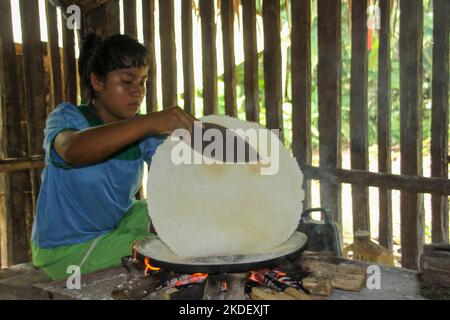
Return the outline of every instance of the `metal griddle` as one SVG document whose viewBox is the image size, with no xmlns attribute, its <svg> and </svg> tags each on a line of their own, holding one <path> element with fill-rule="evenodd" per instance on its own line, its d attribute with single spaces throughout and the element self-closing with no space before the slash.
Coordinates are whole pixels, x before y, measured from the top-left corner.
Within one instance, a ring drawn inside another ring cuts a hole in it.
<svg viewBox="0 0 450 320">
<path fill-rule="evenodd" d="M 307 240 L 307 236 L 303 233 L 295 231 L 291 237 L 283 244 L 265 253 L 246 255 L 217 256 L 201 257 L 194 258 L 186 257 L 181 257 L 175 254 L 160 238 L 156 237 L 144 239 L 137 242 L 134 247 L 139 259 L 144 259 L 148 257 L 151 265 L 168 271 L 172 271 L 180 273 L 211 273 L 215 274 L 224 273 L 237 273 L 266 268 L 270 268 L 274 267 L 284 259 L 294 259 L 306 248 Z"/>
</svg>

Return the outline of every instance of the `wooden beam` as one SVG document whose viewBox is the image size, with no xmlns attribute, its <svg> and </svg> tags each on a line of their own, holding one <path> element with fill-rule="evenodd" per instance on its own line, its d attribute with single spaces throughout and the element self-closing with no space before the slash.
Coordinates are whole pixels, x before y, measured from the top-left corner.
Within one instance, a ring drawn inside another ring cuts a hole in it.
<svg viewBox="0 0 450 320">
<path fill-rule="evenodd" d="M 214 0 L 199 0 L 200 9 L 202 40 L 202 64 L 203 86 L 203 111 L 204 115 L 214 114 L 218 114 L 217 96 L 218 92 L 217 73 L 216 35 L 215 11 L 214 6 Z"/>
<path fill-rule="evenodd" d="M 33 157 L 28 159 L 20 158 L 9 158 L 11 159 L 6 158 L 0 160 L 0 173 L 19 171 L 25 170 L 36 169 L 40 169 L 45 167 L 44 156 Z"/>
<path fill-rule="evenodd" d="M 156 62 L 155 39 L 155 0 L 142 0 L 143 24 L 144 44 L 148 50 L 149 58 L 149 76 L 147 82 L 146 100 L 147 108 L 147 113 L 153 112 L 157 111 L 157 69 Z"/>
<path fill-rule="evenodd" d="M 159 15 L 161 51 L 161 66 L 162 84 L 163 104 L 163 108 L 165 108 L 178 105 L 177 98 L 177 74 L 176 51 L 175 39 L 174 18 L 174 4 L 173 0 L 159 0 Z"/>
<path fill-rule="evenodd" d="M 341 165 L 340 126 L 341 106 L 341 3 L 338 1 L 332 1 L 318 0 L 318 46 L 319 50 L 318 73 L 318 96 L 319 110 L 320 166 L 324 168 L 339 168 Z M 327 183 L 321 183 L 321 200 L 322 206 L 329 208 L 332 212 L 339 226 L 342 226 L 341 201 L 341 188 L 339 184 Z"/>
<path fill-rule="evenodd" d="M 351 81 L 350 104 L 350 135 L 351 165 L 352 169 L 364 170 L 368 170 L 369 165 L 368 160 L 368 62 L 367 36 L 368 31 L 367 24 L 367 1 L 353 1 L 351 8 L 351 41 L 352 45 L 351 54 Z M 369 196 L 368 188 L 363 185 L 353 185 L 352 190 L 353 233 L 362 230 L 370 231 Z"/>
<path fill-rule="evenodd" d="M 259 123 L 259 106 L 258 73 L 258 57 L 257 48 L 256 25 L 256 5 L 255 0 L 241 0 L 242 8 L 243 34 L 244 56 L 244 74 L 245 100 L 246 120 Z"/>
<path fill-rule="evenodd" d="M 309 166 L 301 166 L 301 167 L 306 179 L 311 179 L 325 181 L 335 184 L 344 183 L 348 183 L 353 185 L 362 184 L 375 187 L 400 190 L 412 193 L 436 193 L 442 195 L 450 195 L 450 180 L 441 178 L 431 178 L 415 176 L 398 175 L 386 173 L 380 173 L 358 170 L 350 170 L 335 168 L 325 168 Z"/>
<path fill-rule="evenodd" d="M 221 1 L 221 11 L 222 33 L 223 52 L 224 68 L 225 98 L 225 114 L 233 117 L 237 117 L 236 90 L 236 75 L 235 64 L 234 41 L 234 1 Z"/>
<path fill-rule="evenodd" d="M 449 111 L 448 94 L 449 82 L 448 78 L 449 72 L 449 62 L 448 58 L 449 50 L 449 27 L 450 5 L 449 0 L 434 0 L 433 5 L 433 57 L 432 100 L 432 125 L 431 129 L 432 133 L 431 142 L 431 173 L 433 177 L 448 178 L 448 137 L 449 125 L 448 121 Z M 432 243 L 449 243 L 449 213 L 448 198 L 437 195 L 432 195 Z"/>
<path fill-rule="evenodd" d="M 183 66 L 184 88 L 184 110 L 190 113 L 195 116 L 195 83 L 194 78 L 193 45 L 193 33 L 192 16 L 193 14 L 192 1 L 182 1 L 182 11 L 181 15 L 182 25 L 182 52 Z"/>
<path fill-rule="evenodd" d="M 123 7 L 124 13 L 124 32 L 131 37 L 137 39 L 137 25 L 136 4 L 136 0 L 125 0 L 124 3 Z"/>
<path fill-rule="evenodd" d="M 390 32 L 391 0 L 380 0 L 381 24 L 379 32 L 378 73 L 378 91 L 377 95 L 378 101 L 378 120 L 377 124 L 378 160 L 378 172 L 391 173 L 391 85 Z M 384 188 L 379 188 L 379 243 L 390 251 L 393 249 L 392 228 L 392 194 L 391 190 Z"/>
<path fill-rule="evenodd" d="M 292 141 L 293 155 L 301 165 L 311 165 L 312 157 L 311 134 L 311 0 L 293 0 L 291 4 L 292 20 L 291 42 L 292 80 Z M 305 196 L 304 207 L 310 207 L 311 199 L 311 182 L 305 179 L 304 184 Z"/>
<path fill-rule="evenodd" d="M 282 75 L 281 71 L 282 67 L 281 58 L 280 17 L 280 4 L 279 0 L 263 0 L 263 15 L 264 37 L 264 77 L 266 120 L 266 127 L 269 129 L 279 129 L 279 136 L 281 141 L 283 141 L 283 127 L 282 104 Z"/>
<path fill-rule="evenodd" d="M 419 1 L 410 1 L 400 0 L 400 94 L 401 162 L 401 173 L 405 175 L 421 175 L 422 171 L 422 107 L 423 102 L 422 91 L 422 58 L 423 24 L 423 3 Z M 401 197 L 401 235 L 402 257 L 402 266 L 411 269 L 419 269 L 419 258 L 422 249 L 424 228 L 423 199 L 417 194 L 402 192 Z"/>
</svg>

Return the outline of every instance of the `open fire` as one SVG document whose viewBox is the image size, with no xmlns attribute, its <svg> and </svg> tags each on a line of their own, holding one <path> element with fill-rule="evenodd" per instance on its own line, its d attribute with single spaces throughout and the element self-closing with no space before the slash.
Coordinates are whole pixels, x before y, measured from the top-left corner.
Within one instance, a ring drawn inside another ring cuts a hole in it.
<svg viewBox="0 0 450 320">
<path fill-rule="evenodd" d="M 301 273 L 290 270 L 287 273 L 279 268 L 254 270 L 254 271 L 242 273 L 233 273 L 211 274 L 204 273 L 180 274 L 168 271 L 152 265 L 150 257 L 139 259 L 139 255 L 135 252 L 134 257 L 127 257 L 123 259 L 124 266 L 130 271 L 130 276 L 134 272 L 134 278 L 141 278 L 142 283 L 147 281 L 148 285 L 140 288 L 145 289 L 145 295 L 153 294 L 158 298 L 168 299 L 176 299 L 180 297 L 184 299 L 234 299 L 238 298 L 247 300 L 254 299 L 265 299 L 260 296 L 272 291 L 282 294 L 284 292 L 297 293 L 297 300 L 301 295 L 305 300 L 309 298 L 303 290 L 301 286 Z M 116 292 L 115 296 L 121 296 Z M 130 268 L 135 271 L 131 273 Z M 174 295 L 175 291 L 179 295 Z M 156 281 L 150 281 L 151 278 Z M 291 297 L 288 293 L 286 296 Z"/>
</svg>

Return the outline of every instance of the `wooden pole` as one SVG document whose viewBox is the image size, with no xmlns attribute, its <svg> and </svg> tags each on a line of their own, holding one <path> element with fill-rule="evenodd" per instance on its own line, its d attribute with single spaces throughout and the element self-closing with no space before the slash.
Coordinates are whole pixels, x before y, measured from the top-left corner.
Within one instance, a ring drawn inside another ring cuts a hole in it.
<svg viewBox="0 0 450 320">
<path fill-rule="evenodd" d="M 377 124 L 378 136 L 378 172 L 391 173 L 391 78 L 390 40 L 391 0 L 380 0 L 381 22 L 381 28 L 379 31 L 379 44 L 378 63 L 379 67 L 378 74 L 378 120 Z M 379 211 L 380 215 L 379 222 L 379 243 L 390 251 L 393 249 L 392 228 L 392 194 L 391 190 L 384 188 L 379 188 Z"/>
<path fill-rule="evenodd" d="M 341 165 L 340 127 L 341 103 L 341 3 L 337 1 L 318 0 L 318 44 L 319 50 L 318 73 L 319 128 L 320 146 L 320 166 L 324 168 L 339 168 Z M 332 212 L 339 226 L 342 226 L 341 199 L 341 188 L 339 184 L 327 183 L 325 182 L 320 184 L 322 206 L 329 208 Z"/>
<path fill-rule="evenodd" d="M 142 0 L 143 22 L 143 27 L 144 41 L 145 45 L 148 50 L 149 54 L 149 76 L 147 82 L 146 100 L 147 108 L 147 113 L 153 112 L 157 111 L 157 69 L 156 62 L 155 39 L 155 0 Z"/>
<path fill-rule="evenodd" d="M 282 104 L 282 78 L 281 69 L 282 65 L 281 60 L 280 16 L 280 5 L 279 0 L 263 0 L 263 15 L 264 37 L 264 73 L 265 95 L 266 121 L 266 127 L 269 129 L 279 129 L 279 139 L 283 142 L 283 127 Z"/>
<path fill-rule="evenodd" d="M 182 1 L 182 44 L 183 66 L 184 88 L 184 110 L 195 116 L 195 92 L 194 69 L 194 65 L 193 42 L 192 7 L 192 1 Z"/>
<path fill-rule="evenodd" d="M 163 108 L 174 106 L 178 104 L 177 99 L 177 75 L 176 52 L 175 38 L 174 19 L 174 4 L 173 0 L 159 0 L 159 16 L 161 48 L 161 67 L 163 102 Z"/>
<path fill-rule="evenodd" d="M 258 56 L 257 49 L 256 26 L 256 5 L 255 0 L 242 0 L 243 31 L 244 53 L 244 76 L 245 98 L 246 120 L 249 121 L 253 121 L 259 123 L 259 101 L 258 78 Z"/>
<path fill-rule="evenodd" d="M 222 33 L 224 68 L 225 98 L 225 114 L 233 117 L 237 117 L 236 90 L 236 75 L 235 64 L 234 41 L 234 8 L 233 1 L 221 1 L 221 11 Z"/>
<path fill-rule="evenodd" d="M 292 20 L 291 45 L 292 77 L 292 146 L 294 156 L 301 166 L 307 165 L 311 165 L 312 158 L 311 135 L 311 0 L 293 0 L 291 4 Z M 304 207 L 309 207 L 311 202 L 311 182 L 305 179 L 304 184 L 305 194 Z"/>
<path fill-rule="evenodd" d="M 137 39 L 137 23 L 136 4 L 136 0 L 127 0 L 123 2 L 124 18 L 124 32 L 131 37 Z"/>
<path fill-rule="evenodd" d="M 433 12 L 434 16 L 433 25 L 433 62 L 432 95 L 432 123 L 431 154 L 431 164 L 432 176 L 448 179 L 448 135 L 449 129 L 448 125 L 449 107 L 448 97 L 449 83 L 448 77 L 449 73 L 449 62 L 448 58 L 449 50 L 449 27 L 450 5 L 449 0 L 434 0 L 433 5 Z M 449 213 L 448 198 L 436 194 L 432 196 L 432 243 L 449 243 Z"/>
<path fill-rule="evenodd" d="M 218 92 L 217 73 L 216 35 L 215 11 L 214 6 L 214 0 L 199 0 L 200 8 L 202 40 L 202 64 L 203 86 L 203 111 L 204 115 L 214 114 L 218 114 L 217 96 Z"/>
<path fill-rule="evenodd" d="M 351 32 L 352 43 L 351 62 L 351 82 L 350 105 L 350 135 L 351 165 L 352 169 L 364 170 L 368 170 L 369 165 L 368 160 L 368 62 L 367 36 L 368 32 L 367 23 L 367 1 L 353 1 L 351 9 L 351 19 L 352 23 Z M 352 185 L 352 192 L 353 231 L 365 230 L 370 232 L 369 198 L 368 187 L 363 185 Z"/>
<path fill-rule="evenodd" d="M 405 175 L 415 175 L 420 176 L 422 172 L 422 98 L 422 58 L 423 24 L 423 3 L 419 1 L 412 1 L 400 0 L 400 113 L 401 139 L 401 173 Z M 423 246 L 424 228 L 423 197 L 413 193 L 401 192 L 401 235 L 402 257 L 402 266 L 411 269 L 419 269 L 419 257 Z"/>
</svg>

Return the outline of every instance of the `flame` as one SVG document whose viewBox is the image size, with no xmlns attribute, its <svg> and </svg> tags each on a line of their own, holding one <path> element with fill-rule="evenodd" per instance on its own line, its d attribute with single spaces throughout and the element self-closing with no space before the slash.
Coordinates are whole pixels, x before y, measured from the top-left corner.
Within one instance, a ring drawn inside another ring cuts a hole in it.
<svg viewBox="0 0 450 320">
<path fill-rule="evenodd" d="M 151 265 L 149 261 L 149 257 L 146 257 L 144 260 L 145 266 L 146 264 L 145 275 L 147 275 L 149 270 L 154 271 L 158 271 L 161 269 L 156 267 L 155 267 Z"/>
</svg>

